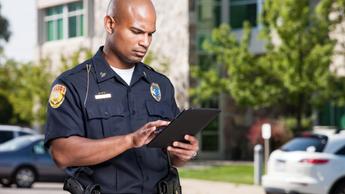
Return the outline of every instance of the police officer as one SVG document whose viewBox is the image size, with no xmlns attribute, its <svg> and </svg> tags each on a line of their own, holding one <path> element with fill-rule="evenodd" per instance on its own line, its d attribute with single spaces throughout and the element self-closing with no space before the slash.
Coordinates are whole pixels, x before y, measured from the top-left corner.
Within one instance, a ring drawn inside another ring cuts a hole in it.
<svg viewBox="0 0 345 194">
<path fill-rule="evenodd" d="M 141 62 L 149 47 L 156 28 L 156 16 L 154 6 L 150 0 L 111 0 L 104 21 L 106 33 L 106 39 L 104 47 L 100 47 L 97 53 L 90 59 L 60 75 L 53 84 L 49 100 L 45 145 L 50 149 L 52 157 L 58 166 L 65 169 L 69 174 L 77 179 L 84 187 L 88 185 L 97 184 L 101 185 L 102 193 L 111 194 L 115 193 L 152 194 L 157 192 L 156 185 L 168 173 L 167 156 L 163 149 L 149 148 L 145 146 L 155 135 L 157 128 L 165 126 L 179 113 L 174 97 L 174 89 L 169 79 Z M 196 138 L 186 134 L 185 138 L 188 142 L 175 142 L 167 148 L 174 166 L 181 166 L 197 154 L 198 148 L 198 142 Z"/>
</svg>

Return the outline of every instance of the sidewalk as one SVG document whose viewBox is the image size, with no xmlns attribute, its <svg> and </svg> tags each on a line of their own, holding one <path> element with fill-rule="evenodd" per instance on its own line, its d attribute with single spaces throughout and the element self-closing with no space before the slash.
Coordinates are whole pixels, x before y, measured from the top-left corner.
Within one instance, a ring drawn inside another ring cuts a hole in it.
<svg viewBox="0 0 345 194">
<path fill-rule="evenodd" d="M 246 193 L 251 194 L 265 194 L 264 190 L 260 186 L 248 185 L 236 184 L 220 182 L 210 181 L 201 180 L 189 179 L 181 179 L 182 191 L 185 194 L 242 194 Z"/>
<path fill-rule="evenodd" d="M 265 194 L 265 193 L 262 187 L 254 185 L 237 184 L 225 182 L 211 181 L 193 179 L 189 179 L 183 178 L 185 179 L 181 179 L 182 191 L 185 194 L 242 194 L 246 193 L 251 194 Z M 239 161 L 209 160 L 211 161 L 203 160 L 196 160 L 188 163 L 182 168 L 196 169 L 205 168 L 205 167 L 222 165 L 239 164 L 249 164 L 253 162 L 249 161 Z"/>
</svg>

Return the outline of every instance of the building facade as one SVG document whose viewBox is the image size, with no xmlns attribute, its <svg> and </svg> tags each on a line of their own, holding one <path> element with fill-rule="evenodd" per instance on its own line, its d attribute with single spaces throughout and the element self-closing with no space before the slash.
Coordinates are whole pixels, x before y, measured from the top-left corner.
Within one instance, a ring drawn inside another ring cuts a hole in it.
<svg viewBox="0 0 345 194">
<path fill-rule="evenodd" d="M 157 13 L 157 29 L 150 50 L 153 60 L 151 66 L 160 70 L 161 63 L 167 66 L 163 71 L 172 81 L 175 86 L 177 102 L 181 109 L 189 107 L 188 91 L 190 80 L 190 65 L 203 63 L 208 64 L 214 63 L 202 49 L 202 41 L 209 37 L 213 29 L 223 23 L 229 23 L 237 34 L 241 35 L 241 27 L 244 20 L 249 20 L 253 27 L 253 41 L 250 49 L 255 53 L 264 52 L 262 42 L 255 40 L 258 30 L 257 19 L 261 9 L 262 0 L 183 0 L 171 1 L 153 0 Z M 100 0 L 37 0 L 37 59 L 50 57 L 56 70 L 59 66 L 61 56 L 68 56 L 81 48 L 88 48 L 95 52 L 105 41 L 105 31 L 103 25 L 103 18 L 106 14 L 108 1 Z M 211 159 L 222 159 L 229 158 L 227 153 L 232 152 L 228 147 L 237 143 L 229 138 L 235 130 L 225 121 L 234 115 L 233 110 L 223 108 L 222 113 L 218 120 L 199 135 L 201 146 L 200 158 Z M 217 97 L 215 101 L 207 105 L 213 107 L 222 107 L 225 102 Z M 246 123 L 251 123 L 250 119 Z"/>
<path fill-rule="evenodd" d="M 101 0 L 37 0 L 37 13 L 38 17 L 37 32 L 37 58 L 44 58 L 49 57 L 53 63 L 53 69 L 58 68 L 61 56 L 69 56 L 74 52 L 81 48 L 87 48 L 95 52 L 100 46 L 104 44 L 105 36 L 105 32 L 103 24 L 103 19 L 106 14 L 107 7 L 109 1 Z M 155 33 L 150 52 L 154 59 L 151 65 L 159 70 L 159 63 L 164 63 L 168 67 L 164 69 L 175 86 L 178 105 L 182 108 L 188 107 L 188 94 L 189 64 L 188 60 L 189 46 L 189 21 L 188 0 L 168 1 L 153 0 L 157 13 L 157 32 Z"/>
<path fill-rule="evenodd" d="M 178 0 L 174 1 L 160 0 L 153 0 L 157 13 L 157 31 L 154 36 L 151 48 L 149 53 L 153 59 L 150 65 L 159 71 L 163 71 L 172 81 L 175 86 L 177 102 L 181 109 L 189 107 L 188 89 L 191 83 L 190 72 L 190 65 L 216 65 L 214 59 L 205 52 L 202 47 L 203 41 L 210 36 L 213 29 L 223 23 L 229 24 L 239 38 L 242 33 L 242 25 L 245 20 L 249 21 L 252 27 L 252 37 L 250 49 L 255 54 L 265 53 L 264 42 L 257 40 L 260 27 L 258 20 L 264 0 Z M 61 55 L 68 56 L 80 48 L 88 48 L 95 52 L 105 41 L 105 31 L 103 25 L 103 18 L 106 14 L 108 0 L 37 0 L 37 33 L 37 58 L 49 57 L 53 62 L 56 69 L 59 65 Z M 255 119 L 252 110 L 237 107 L 233 101 L 225 96 L 219 96 L 207 103 L 203 106 L 221 108 L 222 112 L 219 119 L 199 135 L 201 151 L 199 157 L 205 159 L 238 159 L 249 158 L 250 151 L 238 151 L 248 149 L 246 133 Z M 332 108 L 328 113 L 324 114 L 320 120 L 321 125 L 336 121 L 332 116 Z M 341 56 L 334 59 L 337 69 L 341 75 L 345 71 L 341 68 L 345 58 Z M 344 33 L 339 30 L 333 35 L 340 37 Z M 343 118 L 344 110 L 339 117 Z M 315 3 L 319 0 L 310 0 Z"/>
</svg>

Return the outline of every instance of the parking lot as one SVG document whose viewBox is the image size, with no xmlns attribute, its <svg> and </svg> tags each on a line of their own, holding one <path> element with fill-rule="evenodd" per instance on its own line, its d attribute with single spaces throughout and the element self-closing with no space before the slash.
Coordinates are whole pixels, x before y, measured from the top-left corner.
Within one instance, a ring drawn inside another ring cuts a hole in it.
<svg viewBox="0 0 345 194">
<path fill-rule="evenodd" d="M 194 180 L 190 179 L 181 179 L 183 191 L 184 194 L 230 194 L 228 193 L 235 194 L 241 194 L 245 193 L 256 194 L 265 194 L 262 188 L 257 186 L 239 185 L 232 184 L 228 183 L 217 182 L 207 181 Z M 27 189 L 5 188 L 0 188 L 0 193 L 3 194 L 68 194 L 68 192 L 62 191 L 62 184 L 54 183 L 36 183 L 32 189 Z"/>
</svg>

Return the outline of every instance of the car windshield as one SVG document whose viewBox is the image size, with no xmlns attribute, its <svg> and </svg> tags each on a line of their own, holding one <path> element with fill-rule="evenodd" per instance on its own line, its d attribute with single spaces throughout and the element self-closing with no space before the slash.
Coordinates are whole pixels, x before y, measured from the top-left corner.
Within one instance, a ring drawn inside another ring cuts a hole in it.
<svg viewBox="0 0 345 194">
<path fill-rule="evenodd" d="M 281 150 L 284 151 L 288 152 L 291 151 L 304 151 L 321 152 L 323 151 L 327 142 L 327 138 L 326 136 L 318 135 L 310 135 L 312 136 L 298 137 L 297 137 L 291 140 L 281 147 Z"/>
<path fill-rule="evenodd" d="M 30 139 L 26 138 L 16 138 L 0 145 L 0 151 L 14 151 L 22 148 L 28 145 L 32 142 Z"/>
</svg>

